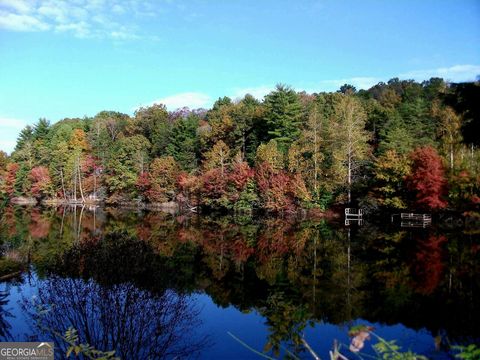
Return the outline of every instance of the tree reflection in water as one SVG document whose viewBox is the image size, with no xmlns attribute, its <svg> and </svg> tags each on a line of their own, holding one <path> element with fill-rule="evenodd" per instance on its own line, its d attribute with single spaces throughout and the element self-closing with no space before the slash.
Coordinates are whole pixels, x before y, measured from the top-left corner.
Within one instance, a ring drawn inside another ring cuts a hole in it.
<svg viewBox="0 0 480 360">
<path fill-rule="evenodd" d="M 10 291 L 8 283 L 5 290 L 0 290 L 0 341 L 7 341 L 12 339 L 11 332 L 12 326 L 6 318 L 12 318 L 13 316 L 8 307 L 9 301 Z"/>
<path fill-rule="evenodd" d="M 8 246 L 29 259 L 38 277 L 49 279 L 41 283 L 41 304 L 57 304 L 44 318 L 45 325 L 60 332 L 71 326 L 78 329 L 81 340 L 103 350 L 117 349 L 118 355 L 130 358 L 136 351 L 148 357 L 193 357 L 204 344 L 204 338 L 191 338 L 198 315 L 182 294 L 206 293 L 219 307 L 233 306 L 244 312 L 255 311 L 265 319 L 267 348 L 274 350 L 288 343 L 294 352 L 306 325 L 312 323 L 348 324 L 356 319 L 387 324 L 402 324 L 413 329 L 426 329 L 433 334 L 445 333 L 451 343 L 470 343 L 471 338 L 479 339 L 480 310 L 477 301 L 480 289 L 480 237 L 477 229 L 444 229 L 438 226 L 427 229 L 406 229 L 366 223 L 363 227 L 346 228 L 320 220 L 295 221 L 283 219 L 239 219 L 235 217 L 174 217 L 160 213 L 111 210 L 92 212 L 75 208 L 61 209 L 7 209 L 5 221 L 0 224 L 0 234 Z"/>
<path fill-rule="evenodd" d="M 160 294 L 156 294 L 138 288 L 130 282 L 103 286 L 92 280 L 85 280 L 77 278 L 65 278 L 53 276 L 39 283 L 38 296 L 33 299 L 24 299 L 24 309 L 39 332 L 55 340 L 56 347 L 62 349 L 64 354 L 69 346 L 55 335 L 62 334 L 70 327 L 77 329 L 81 343 L 87 343 L 101 351 L 116 350 L 116 355 L 124 359 L 196 358 L 202 349 L 209 345 L 207 337 L 198 335 L 199 313 L 187 296 L 179 295 L 172 291 L 166 291 Z M 50 310 L 43 312 L 31 310 L 45 307 Z"/>
</svg>

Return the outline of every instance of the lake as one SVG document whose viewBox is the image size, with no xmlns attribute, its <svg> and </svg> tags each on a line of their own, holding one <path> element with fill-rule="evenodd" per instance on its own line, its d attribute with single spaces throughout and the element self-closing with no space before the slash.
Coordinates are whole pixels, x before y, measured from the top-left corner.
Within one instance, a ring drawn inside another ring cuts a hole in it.
<svg viewBox="0 0 480 360">
<path fill-rule="evenodd" d="M 373 334 L 360 351 L 367 356 L 375 354 L 372 346 L 382 339 L 395 341 L 405 351 L 410 350 L 434 359 L 451 358 L 451 347 L 457 344 L 479 343 L 480 337 L 480 231 L 476 225 L 440 222 L 425 228 L 403 227 L 383 221 L 348 227 L 320 220 L 301 221 L 227 216 L 177 216 L 156 212 L 141 212 L 79 207 L 41 208 L 8 207 L 3 210 L 0 228 L 2 256 L 0 263 L 0 341 L 55 341 L 57 358 L 63 358 L 68 346 L 65 340 L 67 329 L 75 329 L 79 343 L 88 344 L 102 351 L 114 350 L 122 359 L 260 359 L 259 351 L 271 357 L 313 359 L 302 343 L 303 338 L 322 359 L 326 360 L 335 340 L 349 360 L 357 357 L 349 351 L 349 329 L 357 325 L 373 326 Z"/>
</svg>

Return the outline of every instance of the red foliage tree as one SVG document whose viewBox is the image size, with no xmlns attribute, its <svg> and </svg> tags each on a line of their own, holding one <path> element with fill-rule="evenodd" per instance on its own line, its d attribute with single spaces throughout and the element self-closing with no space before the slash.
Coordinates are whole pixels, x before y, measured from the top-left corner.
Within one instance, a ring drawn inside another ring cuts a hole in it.
<svg viewBox="0 0 480 360">
<path fill-rule="evenodd" d="M 2 188 L 2 192 L 6 194 L 8 197 L 12 197 L 14 193 L 14 187 L 16 178 L 16 174 L 19 169 L 19 164 L 15 163 L 9 163 L 6 167 L 6 173 L 4 178 L 4 182 Z"/>
<path fill-rule="evenodd" d="M 256 168 L 256 178 L 259 190 L 263 203 L 263 207 L 268 211 L 281 213 L 282 212 L 292 212 L 296 209 L 294 196 L 295 192 L 292 189 L 292 182 L 289 176 L 283 171 L 274 170 L 268 162 L 263 162 Z"/>
<path fill-rule="evenodd" d="M 234 186 L 236 190 L 241 191 L 244 189 L 247 182 L 254 177 L 254 170 L 250 168 L 246 162 L 238 162 L 234 164 L 232 170 L 228 176 L 229 182 Z"/>
<path fill-rule="evenodd" d="M 29 178 L 31 182 L 31 190 L 32 196 L 39 198 L 47 196 L 52 194 L 52 182 L 50 176 L 49 171 L 46 167 L 40 166 L 33 167 L 29 175 Z"/>
<path fill-rule="evenodd" d="M 151 187 L 150 177 L 148 172 L 142 172 L 138 177 L 135 185 L 137 189 L 140 194 L 146 194 L 150 191 Z"/>
<path fill-rule="evenodd" d="M 96 193 L 101 186 L 101 178 L 102 168 L 100 164 L 100 160 L 91 155 L 87 155 L 81 162 L 82 181 L 83 191 L 86 193 Z"/>
<path fill-rule="evenodd" d="M 199 205 L 199 201 L 200 179 L 196 176 L 188 174 L 189 173 L 181 172 L 177 178 L 177 191 L 178 189 L 177 200 L 181 207 L 194 207 Z"/>
<path fill-rule="evenodd" d="M 232 169 L 228 175 L 228 197 L 231 202 L 234 203 L 238 200 L 242 191 L 244 191 L 249 180 L 253 179 L 255 175 L 255 171 L 245 162 L 238 162 L 234 164 Z"/>
<path fill-rule="evenodd" d="M 410 156 L 412 160 L 412 170 L 411 174 L 406 180 L 409 189 L 415 193 L 416 197 L 416 202 L 420 207 L 430 209 L 441 209 L 447 207 L 447 202 L 442 198 L 446 193 L 446 184 L 444 167 L 442 163 L 442 160 L 435 149 L 431 147 L 421 147 L 412 152 Z"/>
<path fill-rule="evenodd" d="M 202 204 L 209 206 L 222 208 L 223 207 L 229 207 L 230 203 L 227 196 L 227 179 L 222 172 L 222 168 L 214 168 L 204 173 L 201 178 L 202 186 Z"/>
</svg>

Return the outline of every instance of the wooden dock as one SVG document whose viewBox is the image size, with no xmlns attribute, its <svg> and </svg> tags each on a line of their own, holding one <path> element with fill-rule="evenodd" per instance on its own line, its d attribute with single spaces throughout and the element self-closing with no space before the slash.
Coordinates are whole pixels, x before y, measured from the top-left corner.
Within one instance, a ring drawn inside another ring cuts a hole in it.
<svg viewBox="0 0 480 360">
<path fill-rule="evenodd" d="M 359 225 L 363 225 L 363 211 L 362 209 L 350 208 L 345 208 L 345 225 L 347 226 L 351 224 L 351 223 Z"/>
<path fill-rule="evenodd" d="M 393 223 L 396 216 L 400 217 L 400 227 L 417 228 L 425 228 L 431 226 L 432 222 L 432 218 L 431 214 L 409 213 L 402 213 L 398 214 L 393 214 L 391 217 L 391 222 Z"/>
</svg>

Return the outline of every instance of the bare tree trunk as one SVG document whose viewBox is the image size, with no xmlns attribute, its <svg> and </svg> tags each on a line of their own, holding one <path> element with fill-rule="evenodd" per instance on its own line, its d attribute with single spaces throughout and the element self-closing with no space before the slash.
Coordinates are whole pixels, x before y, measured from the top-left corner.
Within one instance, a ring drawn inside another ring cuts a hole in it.
<svg viewBox="0 0 480 360">
<path fill-rule="evenodd" d="M 351 184 L 352 166 L 352 162 L 351 155 L 349 152 L 348 159 L 348 204 L 352 203 L 351 202 Z"/>
<path fill-rule="evenodd" d="M 77 170 L 76 163 L 75 161 L 73 173 L 74 187 L 74 194 L 73 192 L 74 197 L 73 199 L 75 203 L 77 200 Z"/>
<path fill-rule="evenodd" d="M 316 304 L 316 284 L 317 260 L 317 238 L 319 234 L 319 232 L 317 229 L 314 239 L 314 260 L 313 279 L 313 303 Z"/>
<path fill-rule="evenodd" d="M 63 169 L 60 169 L 60 173 L 62 186 L 62 190 L 63 196 L 65 201 L 67 202 L 66 192 L 65 191 L 64 180 L 63 173 Z"/>
<path fill-rule="evenodd" d="M 318 158 L 317 160 L 318 155 L 317 136 L 317 130 L 315 126 L 314 129 L 314 186 L 315 196 L 319 195 L 318 194 L 317 184 L 318 180 Z"/>
<path fill-rule="evenodd" d="M 453 173 L 454 163 L 454 156 L 453 143 L 453 139 L 451 139 L 450 148 L 450 169 Z"/>
<path fill-rule="evenodd" d="M 222 178 L 224 175 L 224 156 L 223 151 L 222 149 L 220 153 L 220 158 L 221 172 Z"/>
<path fill-rule="evenodd" d="M 63 211 L 61 223 L 60 232 L 60 239 L 63 239 L 63 231 L 65 215 L 65 209 L 66 211 L 65 207 L 66 205 L 63 206 Z"/>
<path fill-rule="evenodd" d="M 84 211 L 85 205 L 82 205 L 82 207 L 80 213 L 78 226 L 77 233 L 77 237 L 79 243 L 80 241 L 81 229 L 83 213 Z"/>
<path fill-rule="evenodd" d="M 96 195 L 96 176 L 95 169 L 93 174 L 94 180 L 94 190 L 93 195 L 94 193 L 94 200 L 96 201 L 97 196 Z"/>
<path fill-rule="evenodd" d="M 82 203 L 85 203 L 84 193 L 83 192 L 81 180 L 81 174 L 80 163 L 79 159 L 77 163 L 78 169 L 78 173 L 79 187 L 81 195 L 82 201 Z"/>
<path fill-rule="evenodd" d="M 242 162 L 246 157 L 246 138 L 245 131 L 243 131 L 242 138 L 242 149 L 243 147 L 242 156 Z"/>
</svg>

